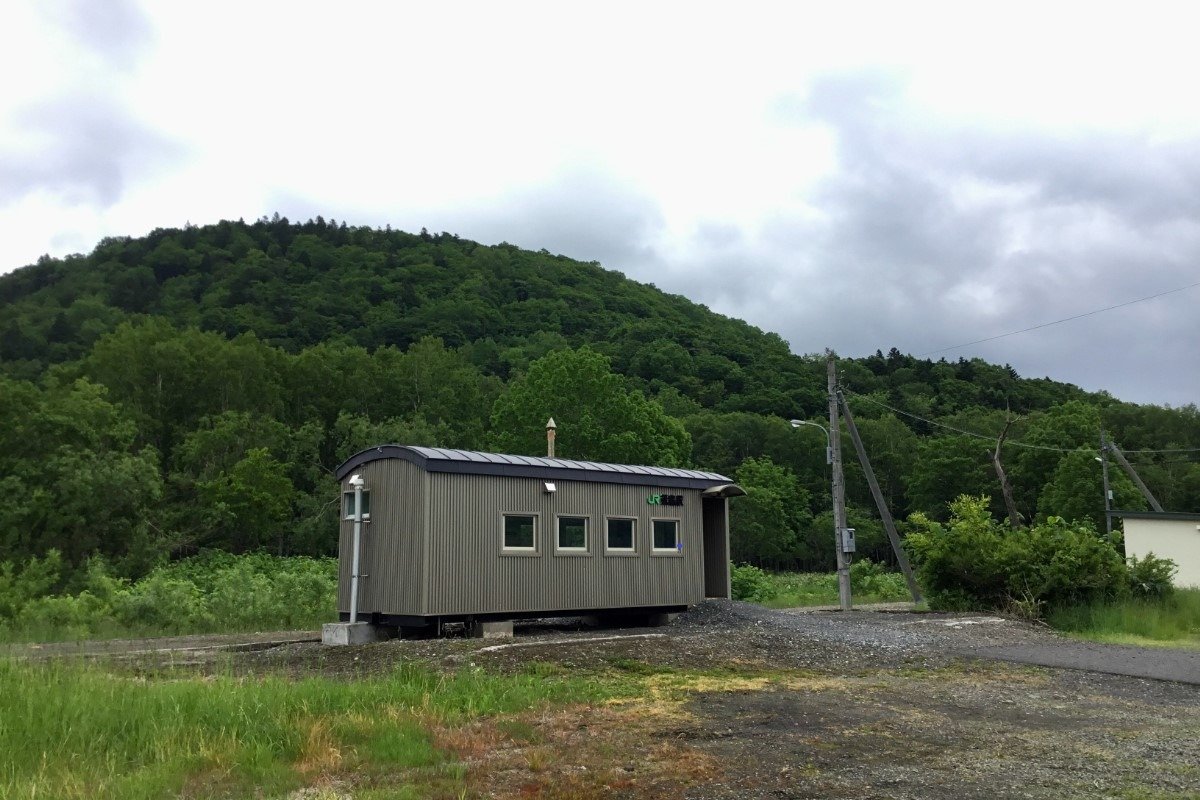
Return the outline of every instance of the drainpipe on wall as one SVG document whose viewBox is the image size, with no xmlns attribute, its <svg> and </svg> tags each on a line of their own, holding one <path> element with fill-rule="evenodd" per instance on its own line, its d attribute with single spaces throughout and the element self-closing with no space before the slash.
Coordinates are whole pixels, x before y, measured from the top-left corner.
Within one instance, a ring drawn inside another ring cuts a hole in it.
<svg viewBox="0 0 1200 800">
<path fill-rule="evenodd" d="M 364 482 L 360 474 L 354 474 L 348 482 L 354 488 L 355 506 L 352 551 L 350 613 L 349 621 L 353 624 L 357 622 L 361 532 L 363 516 L 363 492 Z"/>
</svg>

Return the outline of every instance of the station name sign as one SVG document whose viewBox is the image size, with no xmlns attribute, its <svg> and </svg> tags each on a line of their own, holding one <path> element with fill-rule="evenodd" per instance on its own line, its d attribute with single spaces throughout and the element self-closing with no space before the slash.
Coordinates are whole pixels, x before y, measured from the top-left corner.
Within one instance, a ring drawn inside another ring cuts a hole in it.
<svg viewBox="0 0 1200 800">
<path fill-rule="evenodd" d="M 662 494 L 655 494 L 647 497 L 647 503 L 651 505 L 678 506 L 683 506 L 684 495 Z"/>
</svg>

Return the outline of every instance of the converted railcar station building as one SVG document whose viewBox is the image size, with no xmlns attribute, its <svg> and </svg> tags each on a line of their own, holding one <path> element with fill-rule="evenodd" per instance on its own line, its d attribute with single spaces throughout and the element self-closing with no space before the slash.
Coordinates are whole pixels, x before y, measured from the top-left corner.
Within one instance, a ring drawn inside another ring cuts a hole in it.
<svg viewBox="0 0 1200 800">
<path fill-rule="evenodd" d="M 390 628 L 406 634 L 439 633 L 442 622 L 467 621 L 478 634 L 511 631 L 512 618 L 617 613 L 651 620 L 710 598 L 730 597 L 728 499 L 745 493 L 725 476 L 701 471 L 383 444 L 351 456 L 335 473 L 343 488 L 338 605 L 343 624 L 326 625 L 325 640 L 330 643 L 369 641 Z"/>
</svg>

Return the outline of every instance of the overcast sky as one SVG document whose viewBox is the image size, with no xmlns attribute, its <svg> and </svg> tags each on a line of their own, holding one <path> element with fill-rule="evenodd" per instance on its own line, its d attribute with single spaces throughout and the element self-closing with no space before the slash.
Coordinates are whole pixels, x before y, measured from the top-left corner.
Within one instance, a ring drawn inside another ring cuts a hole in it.
<svg viewBox="0 0 1200 800">
<path fill-rule="evenodd" d="M 1179 405 L 1200 401 L 1200 286 L 1048 328 L 962 348 L 932 352 L 1200 282 L 1200 51 L 1195 45 L 1196 19 L 1179 4 L 955 3 L 801 4 L 577 3 L 138 3 L 131 0 L 5 0 L 0 12 L 0 273 L 51 255 L 90 251 L 101 237 L 271 214 L 456 234 L 487 243 L 506 241 L 602 264 L 785 336 L 797 354 L 830 348 L 854 357 L 892 348 L 936 358 L 979 357 L 1139 402 Z"/>
</svg>

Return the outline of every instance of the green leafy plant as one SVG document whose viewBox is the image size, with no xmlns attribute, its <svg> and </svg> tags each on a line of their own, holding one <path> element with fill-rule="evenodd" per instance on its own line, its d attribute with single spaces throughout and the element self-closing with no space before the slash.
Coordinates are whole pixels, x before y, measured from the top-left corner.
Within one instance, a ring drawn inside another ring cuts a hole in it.
<svg viewBox="0 0 1200 800">
<path fill-rule="evenodd" d="M 776 587 L 770 576 L 760 568 L 749 565 L 733 565 L 731 572 L 731 586 L 734 599 L 761 603 L 771 600 L 777 593 Z"/>
<path fill-rule="evenodd" d="M 1136 580 L 1146 587 L 1137 591 L 1161 591 L 1164 581 L 1169 585 L 1170 568 L 1159 559 L 1147 565 L 1126 565 L 1113 540 L 1097 534 L 1090 522 L 1069 522 L 1055 515 L 1027 529 L 1014 530 L 995 521 L 988 511 L 986 498 L 962 496 L 950 504 L 950 521 L 943 525 L 918 514 L 913 514 L 907 544 L 914 558 L 931 607 L 945 609 L 970 608 L 1008 610 L 1026 616 L 1039 616 L 1046 611 L 1069 605 L 1117 599 L 1129 595 Z"/>
</svg>

